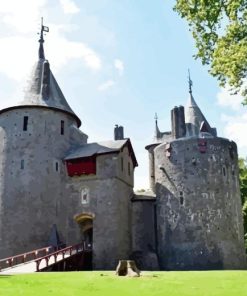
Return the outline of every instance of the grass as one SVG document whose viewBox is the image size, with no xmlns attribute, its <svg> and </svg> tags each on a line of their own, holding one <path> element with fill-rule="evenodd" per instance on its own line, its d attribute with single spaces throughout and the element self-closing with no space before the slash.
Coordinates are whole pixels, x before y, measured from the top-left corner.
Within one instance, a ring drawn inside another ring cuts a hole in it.
<svg viewBox="0 0 247 296">
<path fill-rule="evenodd" d="M 247 271 L 227 271 L 173 272 L 143 272 L 141 278 L 116 277 L 113 272 L 77 272 L 55 273 L 40 273 L 6 276 L 8 275 L 0 275 L 0 296 L 36 296 L 40 295 L 44 296 L 48 295 L 71 296 L 83 295 L 90 296 L 123 296 L 205 296 L 236 296 L 247 296 Z"/>
</svg>

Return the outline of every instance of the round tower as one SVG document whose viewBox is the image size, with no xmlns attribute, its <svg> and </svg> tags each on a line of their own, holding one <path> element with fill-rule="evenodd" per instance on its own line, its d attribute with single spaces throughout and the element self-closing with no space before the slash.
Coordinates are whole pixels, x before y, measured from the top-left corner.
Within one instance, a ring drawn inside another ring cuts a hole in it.
<svg viewBox="0 0 247 296">
<path fill-rule="evenodd" d="M 17 105 L 0 111 L 0 153 L 1 157 L 0 166 L 1 189 L 0 194 L 0 258 L 48 245 L 53 224 L 57 224 L 61 230 L 66 229 L 66 199 L 67 199 L 65 183 L 66 173 L 63 159 L 75 141 L 74 132 L 80 125 L 80 120 L 71 109 L 63 95 L 50 69 L 49 62 L 45 59 L 43 45 L 43 31 L 47 28 L 42 25 L 40 35 L 39 58 L 33 69 L 23 101 Z M 87 143 L 87 136 L 81 132 L 80 143 Z"/>
<path fill-rule="evenodd" d="M 190 270 L 213 269 L 242 269 L 246 267 L 245 257 L 243 223 L 242 218 L 239 182 L 237 145 L 233 142 L 216 136 L 216 129 L 210 126 L 193 98 L 190 83 L 190 101 L 187 109 L 185 125 L 186 129 L 184 133 L 169 140 L 165 141 L 154 149 L 155 177 L 155 185 L 157 216 L 158 255 L 162 270 Z M 172 112 L 172 135 L 176 134 L 176 112 Z"/>
<path fill-rule="evenodd" d="M 193 138 L 170 141 L 171 156 L 166 157 L 167 144 L 162 144 L 155 149 L 156 177 L 157 215 L 158 251 L 161 265 L 163 269 L 173 270 L 202 269 L 239 269 L 245 267 L 245 254 L 243 238 L 243 231 L 239 190 L 237 147 L 235 143 L 223 138 Z"/>
</svg>

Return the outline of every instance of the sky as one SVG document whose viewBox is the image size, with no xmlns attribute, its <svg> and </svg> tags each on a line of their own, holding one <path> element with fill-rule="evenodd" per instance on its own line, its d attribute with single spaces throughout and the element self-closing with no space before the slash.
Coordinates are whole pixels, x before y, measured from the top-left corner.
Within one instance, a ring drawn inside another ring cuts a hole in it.
<svg viewBox="0 0 247 296">
<path fill-rule="evenodd" d="M 124 126 L 125 136 L 131 139 L 139 165 L 135 172 L 135 189 L 148 188 L 148 155 L 144 147 L 152 142 L 154 131 L 154 116 L 157 111 L 159 128 L 163 131 L 170 131 L 170 110 L 175 106 L 182 105 L 186 106 L 188 99 L 188 68 L 190 68 L 194 97 L 210 124 L 218 129 L 218 135 L 236 141 L 240 156 L 247 157 L 247 139 L 246 135 L 247 119 L 247 108 L 241 105 L 242 98 L 238 96 L 231 96 L 227 89 L 219 88 L 216 79 L 209 75 L 207 67 L 201 65 L 200 61 L 193 58 L 196 51 L 193 39 L 186 23 L 172 10 L 176 1 L 168 0 L 44 0 L 0 0 L 0 108 L 11 106 L 21 100 L 31 68 L 38 57 L 38 34 L 42 16 L 45 24 L 51 30 L 45 37 L 45 54 L 50 63 L 53 72 L 69 104 L 82 121 L 81 130 L 89 135 L 89 142 L 109 140 L 113 139 L 113 132 L 115 124 Z"/>
</svg>

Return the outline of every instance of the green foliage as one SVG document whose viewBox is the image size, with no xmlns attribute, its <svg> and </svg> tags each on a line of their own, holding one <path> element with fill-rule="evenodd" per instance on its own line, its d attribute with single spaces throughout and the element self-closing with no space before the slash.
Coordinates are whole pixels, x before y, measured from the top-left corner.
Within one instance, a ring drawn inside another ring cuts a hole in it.
<svg viewBox="0 0 247 296">
<path fill-rule="evenodd" d="M 241 196 L 242 204 L 244 205 L 246 203 L 247 199 L 247 159 L 240 158 L 239 161 L 239 170 L 240 186 Z M 247 205 L 246 206 L 247 208 Z"/>
<path fill-rule="evenodd" d="M 196 58 L 200 58 L 203 64 L 210 65 L 210 73 L 217 78 L 221 86 L 229 85 L 234 93 L 241 93 L 244 97 L 244 104 L 247 104 L 247 87 L 245 81 L 247 70 L 247 0 L 176 0 L 176 4 L 174 8 L 179 14 L 183 18 L 187 20 L 196 43 L 197 50 Z"/>
<path fill-rule="evenodd" d="M 242 204 L 242 208 L 244 224 L 245 241 L 245 245 L 246 251 L 247 253 L 247 159 L 245 160 L 242 158 L 240 158 L 239 161 L 239 170 L 240 186 L 241 198 Z"/>
</svg>

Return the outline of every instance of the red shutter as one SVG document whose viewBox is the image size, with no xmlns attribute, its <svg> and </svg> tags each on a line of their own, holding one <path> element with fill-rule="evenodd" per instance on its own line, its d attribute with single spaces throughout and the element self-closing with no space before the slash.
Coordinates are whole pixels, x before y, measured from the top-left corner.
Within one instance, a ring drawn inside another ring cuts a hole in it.
<svg viewBox="0 0 247 296">
<path fill-rule="evenodd" d="M 204 139 L 199 139 L 198 142 L 199 151 L 202 153 L 205 153 L 207 149 L 207 141 Z"/>
<path fill-rule="evenodd" d="M 91 157 L 89 158 L 83 158 L 72 160 L 70 160 L 66 161 L 67 171 L 69 176 L 74 176 L 79 175 L 77 176 L 83 175 L 96 174 L 96 157 Z"/>
</svg>

